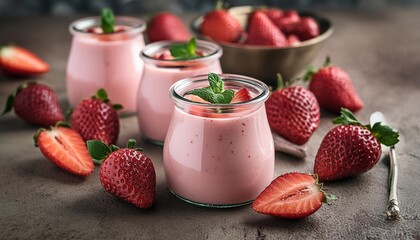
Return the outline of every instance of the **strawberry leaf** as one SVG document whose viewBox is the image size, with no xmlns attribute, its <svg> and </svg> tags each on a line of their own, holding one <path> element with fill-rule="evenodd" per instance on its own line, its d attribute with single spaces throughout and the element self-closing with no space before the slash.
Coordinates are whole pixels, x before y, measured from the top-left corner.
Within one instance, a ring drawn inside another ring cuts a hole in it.
<svg viewBox="0 0 420 240">
<path fill-rule="evenodd" d="M 6 105 L 5 108 L 1 114 L 1 116 L 2 116 L 11 111 L 13 108 L 14 96 L 15 98 L 14 94 L 10 94 L 7 99 Z"/>
<path fill-rule="evenodd" d="M 337 200 L 337 197 L 336 196 L 332 194 L 324 193 L 324 195 L 323 202 L 327 204 L 327 205 L 331 205 L 332 201 Z"/>
<path fill-rule="evenodd" d="M 102 9 L 101 18 L 101 27 L 104 33 L 113 33 L 114 31 L 115 20 L 114 15 L 111 9 L 107 8 L 103 8 L 105 9 Z"/>
<path fill-rule="evenodd" d="M 118 110 L 122 110 L 123 108 L 124 107 L 120 104 L 113 104 L 112 107 L 114 109 L 118 111 Z"/>
<path fill-rule="evenodd" d="M 316 73 L 317 70 L 316 67 L 312 66 L 308 66 L 306 69 L 305 73 L 303 77 L 303 80 L 306 81 L 310 81 L 315 73 Z"/>
<path fill-rule="evenodd" d="M 190 39 L 188 43 L 184 44 L 175 45 L 170 48 L 170 52 L 173 57 L 178 60 L 183 60 L 192 59 L 197 57 L 196 50 L 196 40 L 194 37 Z"/>
<path fill-rule="evenodd" d="M 98 89 L 95 96 L 93 96 L 93 98 L 101 100 L 105 102 L 108 102 L 109 101 L 107 91 L 106 93 L 105 89 L 101 88 L 102 89 Z"/>
<path fill-rule="evenodd" d="M 98 164 L 101 164 L 103 161 L 112 151 L 110 147 L 101 141 L 99 140 L 89 140 L 85 143 L 87 143 L 87 147 L 90 154 L 94 162 Z"/>
<path fill-rule="evenodd" d="M 399 142 L 399 132 L 394 129 L 388 126 L 384 125 L 383 126 L 381 122 L 377 122 L 371 127 L 371 131 L 373 135 L 377 138 L 380 143 L 387 146 L 393 146 Z"/>
<path fill-rule="evenodd" d="M 333 123 L 336 124 L 353 125 L 362 125 L 356 118 L 351 111 L 345 108 L 342 108 L 341 111 L 341 116 L 333 120 Z"/>
<path fill-rule="evenodd" d="M 185 93 L 185 95 L 189 95 L 189 94 L 198 96 L 204 100 L 211 103 L 220 104 L 229 104 L 232 100 L 234 96 L 234 91 L 230 89 L 228 89 L 224 90 L 224 82 L 217 74 L 211 73 L 209 75 L 208 73 L 208 78 L 210 86 L 198 89 L 194 89 Z"/>
</svg>

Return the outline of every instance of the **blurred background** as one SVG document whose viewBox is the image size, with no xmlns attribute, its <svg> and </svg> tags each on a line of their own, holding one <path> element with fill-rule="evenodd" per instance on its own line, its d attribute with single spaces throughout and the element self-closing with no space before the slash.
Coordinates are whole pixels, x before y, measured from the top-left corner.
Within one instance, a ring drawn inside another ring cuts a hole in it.
<svg viewBox="0 0 420 240">
<path fill-rule="evenodd" d="M 176 13 L 189 12 L 204 12 L 213 8 L 215 0 L 0 0 L 0 17 L 24 16 L 33 15 L 68 16 L 84 14 L 98 14 L 103 7 L 111 7 L 116 14 L 151 14 L 162 11 L 171 11 Z M 315 1 L 309 0 L 299 0 L 295 1 L 287 0 L 231 0 L 232 6 L 245 5 L 261 5 L 274 6 L 284 8 L 292 8 L 300 10 L 308 10 L 313 8 L 332 9 L 358 8 L 375 9 L 392 6 L 420 6 L 420 0 L 319 0 Z"/>
</svg>

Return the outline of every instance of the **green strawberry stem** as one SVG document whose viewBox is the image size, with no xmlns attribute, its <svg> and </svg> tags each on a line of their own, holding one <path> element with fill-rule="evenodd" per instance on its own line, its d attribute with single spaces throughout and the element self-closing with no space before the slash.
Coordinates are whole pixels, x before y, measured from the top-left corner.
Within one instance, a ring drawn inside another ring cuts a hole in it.
<svg viewBox="0 0 420 240">
<path fill-rule="evenodd" d="M 399 132 L 394 129 L 379 122 L 374 124 L 373 127 L 369 124 L 364 125 L 358 121 L 351 111 L 345 108 L 341 108 L 341 116 L 333 120 L 333 124 L 354 125 L 361 126 L 369 130 L 378 141 L 382 144 L 388 146 L 392 146 L 396 145 L 399 141 Z"/>
<path fill-rule="evenodd" d="M 294 79 L 284 80 L 281 74 L 279 73 L 277 73 L 277 86 L 276 90 L 282 89 L 285 88 L 292 86 L 295 81 Z"/>
<path fill-rule="evenodd" d="M 6 101 L 6 104 L 4 109 L 0 116 L 2 116 L 6 114 L 12 110 L 13 108 L 13 106 L 14 100 L 17 94 L 21 91 L 26 88 L 30 85 L 39 84 L 35 81 L 29 81 L 24 83 L 23 83 L 19 85 L 15 91 L 16 92 L 11 93 L 8 97 Z"/>
<path fill-rule="evenodd" d="M 195 37 L 192 37 L 189 41 L 188 43 L 184 44 L 175 45 L 170 48 L 170 52 L 173 57 L 178 60 L 184 60 L 193 59 L 198 57 L 196 53 L 196 41 Z"/>
<path fill-rule="evenodd" d="M 103 142 L 99 140 L 89 140 L 86 142 L 88 150 L 92 158 L 95 163 L 100 164 L 108 157 L 108 155 L 120 149 L 118 146 L 112 144 L 108 146 Z M 134 150 L 138 151 L 142 151 L 144 150 L 140 148 L 136 148 L 136 140 L 134 139 L 129 139 L 127 143 L 126 148 L 134 149 Z"/>
<path fill-rule="evenodd" d="M 220 77 L 220 76 L 214 73 L 209 73 L 208 75 L 209 87 L 202 88 L 198 89 L 194 89 L 184 94 L 185 95 L 194 95 L 198 96 L 204 100 L 210 102 L 210 103 L 221 104 L 229 104 L 232 100 L 234 96 L 234 91 L 230 89 L 224 89 L 224 82 Z"/>
<path fill-rule="evenodd" d="M 103 8 L 101 14 L 101 27 L 104 33 L 113 33 L 114 31 L 115 20 L 114 15 L 111 9 L 107 8 Z"/>
</svg>

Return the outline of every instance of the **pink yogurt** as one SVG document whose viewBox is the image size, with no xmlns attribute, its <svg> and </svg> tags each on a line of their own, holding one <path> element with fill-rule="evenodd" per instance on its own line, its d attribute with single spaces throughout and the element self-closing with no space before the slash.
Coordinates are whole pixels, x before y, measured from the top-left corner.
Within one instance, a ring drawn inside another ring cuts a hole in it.
<svg viewBox="0 0 420 240">
<path fill-rule="evenodd" d="M 230 207 L 246 204 L 255 199 L 273 179 L 275 153 L 271 134 L 266 115 L 264 104 L 269 94 L 268 87 L 263 83 L 254 79 L 237 75 L 222 75 L 228 88 L 237 90 L 246 86 L 251 92 L 253 99 L 242 103 L 214 105 L 216 104 L 194 103 L 182 97 L 183 93 L 189 90 L 207 85 L 206 75 L 182 80 L 173 85 L 171 89 L 171 96 L 176 105 L 165 141 L 163 154 L 165 174 L 169 189 L 182 199 L 194 204 L 215 207 Z"/>
<path fill-rule="evenodd" d="M 175 44 L 180 44 L 180 42 L 166 41 L 158 42 L 147 45 L 142 51 L 141 56 L 145 63 L 141 82 L 138 91 L 137 105 L 138 121 L 141 133 L 143 138 L 154 143 L 162 144 L 165 138 L 173 109 L 173 103 L 169 96 L 168 91 L 172 84 L 181 79 L 198 75 L 206 74 L 211 72 L 218 73 L 222 72 L 219 60 L 222 54 L 222 49 L 217 45 L 210 42 L 197 40 L 197 50 L 205 54 L 204 56 L 196 59 L 186 60 L 170 60 L 154 59 L 160 54 L 167 53 L 168 49 Z"/>
<path fill-rule="evenodd" d="M 129 17 L 116 17 L 116 23 L 118 26 L 118 31 L 113 33 L 96 33 L 91 30 L 100 25 L 100 19 L 95 17 L 78 20 L 70 25 L 70 31 L 73 35 L 73 39 L 67 66 L 67 94 L 70 104 L 74 106 L 83 99 L 94 95 L 99 88 L 103 88 L 107 91 L 110 100 L 114 103 L 122 104 L 125 112 L 132 112 L 136 111 L 136 107 L 137 89 L 140 81 L 143 68 L 143 61 L 137 57 L 144 46 L 144 40 L 142 32 L 145 30 L 146 25 L 143 20 Z"/>
</svg>

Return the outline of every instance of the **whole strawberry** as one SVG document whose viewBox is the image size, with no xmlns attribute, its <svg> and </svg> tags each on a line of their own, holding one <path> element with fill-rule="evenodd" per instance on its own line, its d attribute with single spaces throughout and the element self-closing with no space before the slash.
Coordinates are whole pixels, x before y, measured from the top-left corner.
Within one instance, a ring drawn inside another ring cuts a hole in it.
<svg viewBox="0 0 420 240">
<path fill-rule="evenodd" d="M 148 24 L 148 27 L 146 32 L 149 42 L 153 42 L 167 40 L 183 41 L 187 41 L 190 39 L 190 35 L 184 24 L 180 18 L 176 15 L 172 13 L 166 12 L 162 12 L 152 17 L 152 18 Z"/>
<path fill-rule="evenodd" d="M 249 18 L 247 31 L 248 33 L 248 37 L 245 44 L 254 45 L 258 45 L 273 46 L 282 47 L 287 45 L 287 40 L 285 36 L 274 24 L 264 12 L 260 10 L 257 10 L 253 12 Z"/>
<path fill-rule="evenodd" d="M 71 113 L 71 124 L 72 128 L 79 132 L 85 141 L 95 139 L 100 140 L 108 144 L 113 144 L 117 141 L 119 133 L 119 120 L 117 110 L 121 110 L 122 106 L 118 104 L 111 105 L 106 92 L 104 89 L 99 89 L 96 95 L 90 98 L 82 100 Z"/>
<path fill-rule="evenodd" d="M 320 120 L 320 110 L 315 97 L 310 91 L 300 86 L 288 86 L 283 89 L 284 83 L 279 75 L 279 85 L 277 90 L 273 92 L 265 104 L 268 119 L 271 130 L 292 142 L 299 145 L 302 145 L 306 143 L 312 135 L 314 131 L 318 128 Z"/>
<path fill-rule="evenodd" d="M 228 11 L 224 9 L 217 9 L 219 10 L 214 10 L 206 14 L 200 27 L 200 33 L 211 38 L 211 39 L 215 41 L 228 42 L 232 42 L 230 43 L 237 42 L 240 38 L 243 31 L 242 27 L 237 19 L 231 15 L 230 15 Z"/>
<path fill-rule="evenodd" d="M 336 127 L 329 131 L 322 141 L 315 158 L 314 173 L 317 174 L 321 181 L 328 181 L 340 179 L 365 173 L 374 167 L 380 158 L 381 154 L 381 143 L 387 146 L 392 146 L 399 142 L 399 134 L 393 129 L 387 126 L 381 125 L 381 123 L 377 123 L 372 126 L 361 124 L 348 109 L 342 109 L 340 117 L 333 121 L 337 124 L 345 124 Z"/>
<path fill-rule="evenodd" d="M 282 27 L 282 31 L 287 35 L 295 35 L 300 39 L 298 40 L 303 41 L 311 39 L 319 35 L 320 31 L 319 26 L 315 19 L 311 17 L 303 17 L 298 20 L 300 21 L 295 22 L 285 25 Z"/>
<path fill-rule="evenodd" d="M 13 109 L 18 116 L 27 122 L 33 124 L 44 127 L 54 126 L 57 122 L 65 120 L 63 114 L 58 102 L 56 93 L 48 86 L 37 82 L 28 82 L 20 85 L 13 94 L 9 95 L 5 108 L 2 114 L 3 115 L 9 112 Z"/>
<path fill-rule="evenodd" d="M 303 79 L 310 80 L 309 90 L 313 92 L 317 99 L 321 108 L 334 112 L 339 113 L 342 108 L 346 108 L 353 112 L 360 110 L 363 106 L 363 102 L 357 94 L 353 86 L 352 81 L 348 74 L 341 68 L 334 66 L 330 66 L 331 61 L 329 57 L 327 57 L 323 67 L 317 70 L 310 68 Z"/>
<path fill-rule="evenodd" d="M 140 151 L 142 150 L 135 147 L 136 142 L 134 139 L 130 139 L 127 144 L 126 148 L 119 149 L 118 147 L 113 145 L 109 146 L 98 140 L 93 140 L 87 141 L 88 148 L 94 161 L 101 164 L 100 173 L 99 175 L 102 186 L 110 193 L 141 208 L 148 208 L 152 206 L 155 198 L 155 194 L 156 178 L 154 166 L 150 158 Z"/>
<path fill-rule="evenodd" d="M 289 25 L 297 22 L 300 20 L 300 16 L 298 12 L 295 10 L 287 10 L 283 12 L 282 16 L 276 19 L 272 19 L 275 25 L 282 31 L 283 31 L 283 29 Z"/>
</svg>

